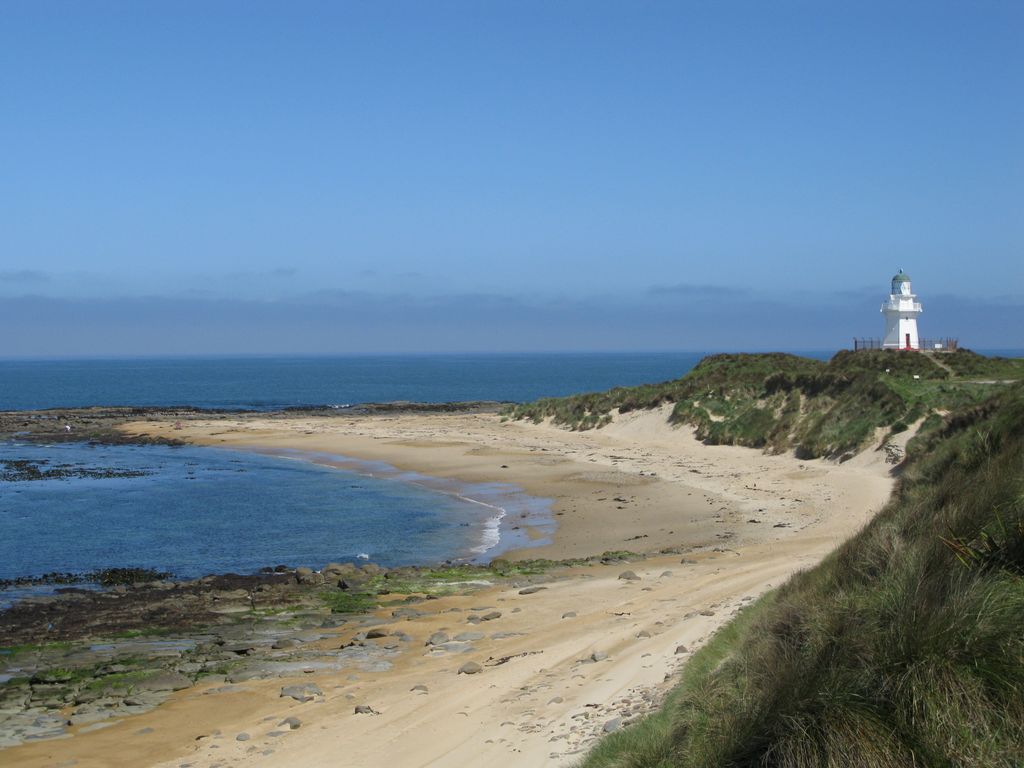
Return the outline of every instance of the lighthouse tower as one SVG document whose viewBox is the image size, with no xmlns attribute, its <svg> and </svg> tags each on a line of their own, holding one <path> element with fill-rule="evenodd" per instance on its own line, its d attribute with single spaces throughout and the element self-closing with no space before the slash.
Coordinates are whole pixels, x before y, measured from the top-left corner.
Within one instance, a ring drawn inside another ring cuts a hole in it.
<svg viewBox="0 0 1024 768">
<path fill-rule="evenodd" d="M 917 323 L 917 317 L 923 310 L 911 288 L 911 279 L 901 269 L 892 279 L 890 296 L 886 302 L 882 304 L 881 311 L 885 315 L 886 331 L 883 343 L 884 349 L 895 349 L 918 350 L 920 346 Z"/>
</svg>

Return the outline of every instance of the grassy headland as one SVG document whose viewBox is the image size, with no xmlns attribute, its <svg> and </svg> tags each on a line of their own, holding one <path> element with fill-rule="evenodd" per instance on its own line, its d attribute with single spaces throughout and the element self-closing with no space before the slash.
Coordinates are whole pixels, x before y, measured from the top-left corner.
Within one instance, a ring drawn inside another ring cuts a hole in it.
<svg viewBox="0 0 1024 768">
<path fill-rule="evenodd" d="M 827 362 L 786 354 L 724 354 L 709 356 L 682 378 L 667 382 L 557 398 L 509 407 L 505 413 L 508 417 L 539 422 L 547 418 L 573 429 L 599 428 L 611 422 L 613 413 L 653 408 L 669 403 L 674 404 L 671 422 L 696 426 L 698 438 L 712 444 L 734 444 L 781 452 L 794 449 L 800 457 L 840 456 L 857 450 L 873 437 L 876 428 L 883 427 L 897 432 L 935 411 L 946 411 L 983 400 L 1006 381 L 1024 378 L 1024 360 L 982 357 L 965 349 L 952 354 L 908 353 L 891 351 L 840 352 Z M 937 418 L 925 426 L 937 426 Z"/>
<path fill-rule="evenodd" d="M 696 766 L 1018 766 L 1024 764 L 1024 383 L 1003 387 L 981 403 L 963 406 L 913 442 L 896 491 L 887 507 L 861 532 L 814 569 L 802 573 L 756 603 L 716 635 L 687 665 L 680 683 L 659 713 L 603 741 L 584 762 L 585 768 Z M 849 356 L 839 356 L 813 376 L 838 375 L 835 363 L 850 365 Z M 924 407 L 938 390 L 908 388 Z M 888 394 L 873 382 L 854 385 L 887 398 Z M 923 358 L 908 354 L 894 358 L 916 366 Z M 959 354 L 955 362 L 968 361 L 975 376 L 978 362 Z M 925 368 L 933 381 L 952 381 Z"/>
</svg>

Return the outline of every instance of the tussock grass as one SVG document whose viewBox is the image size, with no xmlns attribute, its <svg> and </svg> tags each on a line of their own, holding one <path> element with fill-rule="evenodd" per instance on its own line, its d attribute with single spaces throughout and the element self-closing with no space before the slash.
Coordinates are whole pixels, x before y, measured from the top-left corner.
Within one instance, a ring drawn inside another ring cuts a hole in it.
<svg viewBox="0 0 1024 768">
<path fill-rule="evenodd" d="M 732 766 L 803 768 L 834 766 L 1024 766 L 1024 385 L 1016 384 L 982 404 L 963 409 L 923 436 L 889 504 L 864 530 L 812 570 L 800 573 L 723 630 L 686 668 L 681 682 L 659 713 L 598 746 L 582 764 L 588 768 Z"/>
</svg>

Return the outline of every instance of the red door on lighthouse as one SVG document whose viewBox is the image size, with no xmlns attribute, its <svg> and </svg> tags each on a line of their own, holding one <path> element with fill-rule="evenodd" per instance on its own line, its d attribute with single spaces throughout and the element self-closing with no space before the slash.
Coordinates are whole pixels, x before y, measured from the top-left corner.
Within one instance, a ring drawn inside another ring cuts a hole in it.
<svg viewBox="0 0 1024 768">
<path fill-rule="evenodd" d="M 905 334 L 905 339 L 906 349 L 909 350 L 911 349 L 911 335 L 908 333 Z"/>
</svg>

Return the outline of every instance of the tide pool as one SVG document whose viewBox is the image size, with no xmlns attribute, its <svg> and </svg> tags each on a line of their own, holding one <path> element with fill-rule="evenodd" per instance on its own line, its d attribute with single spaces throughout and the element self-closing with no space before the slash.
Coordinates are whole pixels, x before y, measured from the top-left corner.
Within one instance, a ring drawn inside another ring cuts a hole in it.
<svg viewBox="0 0 1024 768">
<path fill-rule="evenodd" d="M 389 567 L 456 560 L 487 561 L 504 549 L 527 544 L 512 532 L 511 519 L 532 525 L 550 524 L 549 501 L 530 497 L 507 484 L 464 484 L 399 471 L 382 464 L 359 462 L 345 457 L 297 452 L 273 455 L 216 448 L 77 444 L 42 445 L 11 442 L 0 444 L 0 496 L 0 578 L 9 579 L 52 572 L 82 572 L 121 566 L 153 568 L 184 578 L 224 572 L 250 573 L 277 564 L 318 568 L 330 561 L 373 562 Z"/>
</svg>

